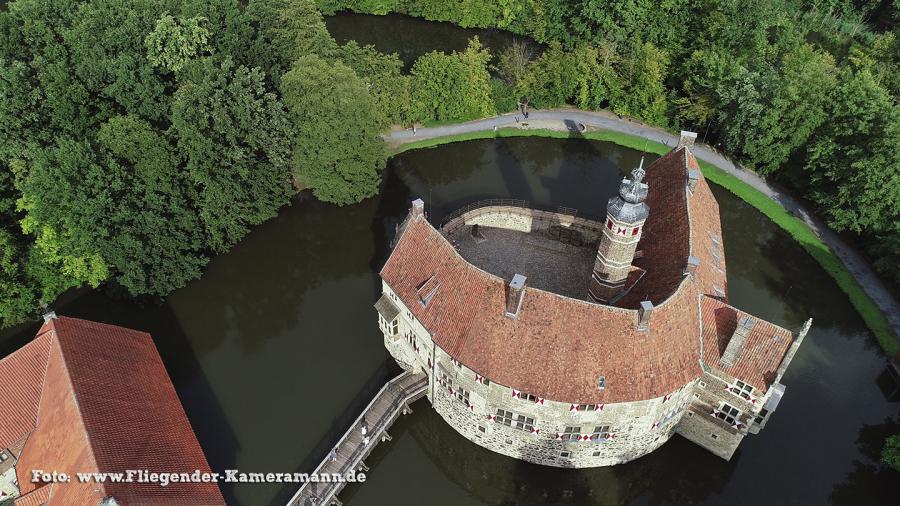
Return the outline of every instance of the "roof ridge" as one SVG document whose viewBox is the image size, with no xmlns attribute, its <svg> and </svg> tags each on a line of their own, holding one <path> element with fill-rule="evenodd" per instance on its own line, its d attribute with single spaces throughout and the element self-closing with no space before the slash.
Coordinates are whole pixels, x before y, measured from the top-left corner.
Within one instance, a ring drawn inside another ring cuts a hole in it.
<svg viewBox="0 0 900 506">
<path fill-rule="evenodd" d="M 29 435 L 34 432 L 39 424 L 41 417 L 41 411 L 40 407 L 43 401 L 46 382 L 47 372 L 49 368 L 50 354 L 52 347 L 53 341 L 56 340 L 56 333 L 53 324 L 51 323 L 50 328 L 37 336 L 35 340 L 46 335 L 48 342 L 46 356 L 44 362 L 44 370 L 41 379 L 40 389 L 35 420 L 35 429 L 33 429 Z"/>
<path fill-rule="evenodd" d="M 80 424 L 83 430 L 88 450 L 88 458 L 92 461 L 95 468 L 99 471 L 104 471 L 99 468 L 99 463 L 96 457 L 94 446 L 94 442 L 88 429 L 75 387 L 72 376 L 69 370 L 68 364 L 61 340 L 59 338 L 59 334 L 56 330 L 55 321 L 51 324 L 54 331 L 54 335 L 60 351 L 61 364 L 67 379 L 66 383 L 76 408 Z M 106 495 L 106 485 L 103 483 L 95 483 L 99 488 L 103 490 L 104 495 Z"/>
</svg>

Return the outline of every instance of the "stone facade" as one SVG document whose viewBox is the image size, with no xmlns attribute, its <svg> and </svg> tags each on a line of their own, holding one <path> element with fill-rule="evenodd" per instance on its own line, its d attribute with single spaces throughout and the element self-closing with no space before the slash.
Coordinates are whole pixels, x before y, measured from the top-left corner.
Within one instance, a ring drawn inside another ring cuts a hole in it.
<svg viewBox="0 0 900 506">
<path fill-rule="evenodd" d="M 436 411 L 459 433 L 473 442 L 498 453 L 539 464 L 561 467 L 593 467 L 613 465 L 631 461 L 653 451 L 667 441 L 676 431 L 696 388 L 696 383 L 690 383 L 664 397 L 634 402 L 599 405 L 579 405 L 534 397 L 484 378 L 454 359 L 433 342 L 427 329 L 418 321 L 388 285 L 383 282 L 383 292 L 399 309 L 396 320 L 380 324 L 387 350 L 405 370 L 422 371 L 428 375 L 430 385 L 427 396 Z"/>
<path fill-rule="evenodd" d="M 575 242 L 579 245 L 597 245 L 603 232 L 603 224 L 596 221 L 561 212 L 554 212 L 508 205 L 486 205 L 466 212 L 450 220 L 442 226 L 442 232 L 446 235 L 451 235 L 460 227 L 477 225 L 483 227 L 497 228 L 528 233 L 533 233 L 545 231 L 556 236 L 563 236 L 562 240 Z"/>
</svg>

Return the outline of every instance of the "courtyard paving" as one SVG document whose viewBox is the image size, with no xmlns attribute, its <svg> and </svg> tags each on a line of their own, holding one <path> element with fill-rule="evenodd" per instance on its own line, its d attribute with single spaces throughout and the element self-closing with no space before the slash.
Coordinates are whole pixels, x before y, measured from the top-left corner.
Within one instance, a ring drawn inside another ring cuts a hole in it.
<svg viewBox="0 0 900 506">
<path fill-rule="evenodd" d="M 577 246 L 561 242 L 544 231 L 529 233 L 497 228 L 479 227 L 477 238 L 472 235 L 472 227 L 466 226 L 447 236 L 449 240 L 466 260 L 481 269 L 510 281 L 515 273 L 526 275 L 528 286 L 587 301 L 589 283 L 597 250 L 592 246 Z"/>
</svg>

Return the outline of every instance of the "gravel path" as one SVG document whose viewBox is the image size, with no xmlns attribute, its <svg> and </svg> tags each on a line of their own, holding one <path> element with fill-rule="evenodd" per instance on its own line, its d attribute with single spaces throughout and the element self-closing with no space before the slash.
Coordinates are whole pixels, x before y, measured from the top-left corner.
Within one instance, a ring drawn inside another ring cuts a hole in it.
<svg viewBox="0 0 900 506">
<path fill-rule="evenodd" d="M 781 204 L 787 211 L 803 220 L 841 260 L 887 318 L 895 334 L 900 336 L 900 306 L 861 255 L 795 199 L 767 182 L 760 176 L 739 166 L 710 147 L 698 143 L 692 150 L 695 156 L 731 174 Z M 672 146 L 677 145 L 678 137 L 668 132 L 617 116 L 605 111 L 594 112 L 570 109 L 530 110 L 528 122 L 533 128 L 567 128 L 574 131 L 579 123 L 591 127 L 628 134 Z M 504 115 L 458 124 L 418 129 L 414 134 L 412 130 L 396 130 L 384 137 L 394 146 L 425 139 L 436 138 L 499 128 L 521 126 L 522 116 L 510 113 Z"/>
</svg>

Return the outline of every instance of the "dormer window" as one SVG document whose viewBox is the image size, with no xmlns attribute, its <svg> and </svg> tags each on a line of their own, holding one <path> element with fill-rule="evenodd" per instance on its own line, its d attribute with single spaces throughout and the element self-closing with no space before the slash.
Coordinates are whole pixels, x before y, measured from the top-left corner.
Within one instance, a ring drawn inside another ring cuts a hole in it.
<svg viewBox="0 0 900 506">
<path fill-rule="evenodd" d="M 440 285 L 434 274 L 417 287 L 417 294 L 422 305 L 422 306 L 427 308 L 429 304 L 437 292 Z"/>
</svg>

